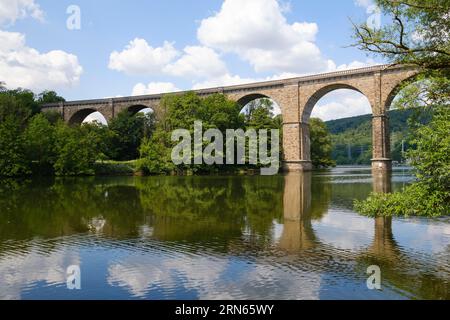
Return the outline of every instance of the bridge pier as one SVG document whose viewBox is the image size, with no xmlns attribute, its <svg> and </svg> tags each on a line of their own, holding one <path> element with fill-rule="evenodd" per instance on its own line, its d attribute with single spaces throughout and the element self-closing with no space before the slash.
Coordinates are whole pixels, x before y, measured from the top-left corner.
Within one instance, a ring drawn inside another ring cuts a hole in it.
<svg viewBox="0 0 450 320">
<path fill-rule="evenodd" d="M 373 151 L 372 168 L 374 172 L 384 172 L 392 170 L 392 162 L 390 150 L 390 137 L 389 122 L 389 118 L 387 114 L 383 112 L 382 114 L 374 115 L 372 120 L 373 140 Z"/>
<path fill-rule="evenodd" d="M 304 173 L 289 173 L 284 177 L 285 183 L 283 201 L 283 231 L 278 244 L 281 249 L 288 252 L 297 252 L 300 250 L 306 250 L 311 248 L 316 244 L 316 239 L 311 222 L 311 205 L 312 201 L 311 184 L 312 175 L 309 171 Z"/>
<path fill-rule="evenodd" d="M 284 154 L 283 171 L 288 172 L 303 172 L 312 171 L 313 167 L 310 152 L 310 132 L 308 123 L 294 122 L 296 123 L 285 123 L 283 129 L 283 148 Z"/>
<path fill-rule="evenodd" d="M 311 161 L 307 161 L 305 160 L 303 161 L 284 161 L 283 164 L 283 171 L 288 172 L 306 172 L 311 171 L 313 170 L 313 166 Z"/>
</svg>

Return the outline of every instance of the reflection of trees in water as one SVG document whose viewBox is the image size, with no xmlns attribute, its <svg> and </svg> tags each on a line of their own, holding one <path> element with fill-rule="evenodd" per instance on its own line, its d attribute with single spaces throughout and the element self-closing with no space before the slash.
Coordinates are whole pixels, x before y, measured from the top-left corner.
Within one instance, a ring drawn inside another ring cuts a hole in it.
<svg viewBox="0 0 450 320">
<path fill-rule="evenodd" d="M 332 184 L 332 206 L 349 210 L 353 211 L 354 201 L 356 199 L 361 200 L 366 199 L 368 195 L 372 192 L 372 188 L 370 183 L 347 182 L 349 183 L 340 182 L 338 183 Z"/>
<path fill-rule="evenodd" d="M 142 222 L 135 219 L 142 215 L 137 191 L 133 188 L 127 187 L 113 187 L 108 190 L 107 186 L 97 184 L 95 178 L 86 178 L 82 179 L 70 179 L 44 180 L 31 183 L 9 192 L 0 192 L 0 205 L 2 209 L 2 215 L 0 215 L 0 238 L 7 239 L 26 239 L 37 237 L 50 238 L 88 232 L 92 219 L 104 217 L 107 221 L 104 232 L 109 230 L 116 235 L 127 235 L 132 232 L 129 223 L 136 228 Z"/>
<path fill-rule="evenodd" d="M 319 179 L 312 179 L 311 184 L 311 198 L 312 196 L 311 205 L 311 218 L 314 220 L 322 218 L 328 211 L 332 197 L 332 184 L 329 180 Z"/>
<path fill-rule="evenodd" d="M 122 238 L 139 236 L 143 225 L 148 225 L 154 228 L 154 233 L 164 239 L 177 239 L 192 240 L 203 238 L 240 236 L 245 229 L 258 238 L 267 238 L 270 234 L 274 219 L 281 219 L 283 179 L 279 177 L 189 177 L 185 178 L 161 177 L 157 178 L 129 179 L 134 182 L 129 185 L 101 180 L 93 178 L 46 180 L 26 184 L 4 183 L 0 192 L 0 205 L 2 213 L 0 217 L 0 239 L 26 239 L 36 237 L 50 238 L 87 232 L 97 228 L 105 236 Z"/>
<path fill-rule="evenodd" d="M 140 180 L 136 186 L 140 191 L 142 205 L 146 212 L 150 213 L 155 219 L 155 236 L 167 240 L 183 239 L 196 240 L 203 239 L 207 241 L 219 237 L 239 237 L 247 227 L 251 238 L 265 239 L 270 236 L 273 220 L 281 218 L 282 202 L 282 179 L 278 177 L 199 177 L 169 178 L 161 177 L 148 180 Z"/>
</svg>

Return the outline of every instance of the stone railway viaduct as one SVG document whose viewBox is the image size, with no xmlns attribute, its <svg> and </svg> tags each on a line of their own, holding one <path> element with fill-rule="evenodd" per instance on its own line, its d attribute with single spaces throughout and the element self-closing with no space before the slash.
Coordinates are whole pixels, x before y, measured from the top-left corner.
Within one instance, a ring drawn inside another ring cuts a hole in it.
<svg viewBox="0 0 450 320">
<path fill-rule="evenodd" d="M 387 113 L 402 83 L 415 76 L 417 72 L 414 68 L 406 66 L 381 65 L 370 67 L 287 79 L 208 89 L 193 90 L 202 97 L 217 93 L 225 94 L 229 98 L 244 106 L 255 99 L 264 98 L 270 98 L 280 106 L 283 120 L 283 133 L 284 167 L 286 171 L 308 171 L 312 169 L 310 153 L 309 121 L 313 108 L 322 97 L 335 90 L 342 89 L 350 89 L 362 93 L 369 101 L 372 109 L 373 119 L 373 154 L 372 165 L 374 170 L 387 171 L 391 170 L 389 121 Z M 58 111 L 65 121 L 71 124 L 81 124 L 86 117 L 94 112 L 100 112 L 108 122 L 122 111 L 127 110 L 132 113 L 137 113 L 143 109 L 150 108 L 154 111 L 157 119 L 163 115 L 164 111 L 160 105 L 163 94 L 80 101 L 75 101 L 45 105 L 43 111 Z"/>
</svg>

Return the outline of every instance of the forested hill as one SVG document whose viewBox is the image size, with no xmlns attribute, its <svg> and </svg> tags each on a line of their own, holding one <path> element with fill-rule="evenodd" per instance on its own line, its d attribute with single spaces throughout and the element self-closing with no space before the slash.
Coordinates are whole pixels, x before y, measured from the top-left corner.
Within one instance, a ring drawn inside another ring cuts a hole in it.
<svg viewBox="0 0 450 320">
<path fill-rule="evenodd" d="M 334 120 L 326 122 L 328 128 L 331 134 L 340 134 L 348 130 L 356 129 L 362 125 L 365 121 L 371 123 L 372 115 L 368 114 L 369 115 L 365 115 L 342 119 Z M 390 124 L 392 132 L 397 131 L 401 131 L 407 127 L 408 118 L 412 115 L 413 111 L 411 110 L 394 110 L 389 112 Z"/>
<path fill-rule="evenodd" d="M 372 115 L 365 115 L 325 122 L 332 136 L 333 148 L 333 157 L 337 162 L 338 165 L 358 164 L 369 164 L 372 157 Z M 413 114 L 414 110 L 394 110 L 389 112 L 391 135 L 391 142 L 392 156 L 394 161 L 402 162 L 404 160 L 402 156 L 402 148 L 407 149 L 408 147 L 406 141 L 408 134 L 408 120 Z M 423 121 L 427 121 L 425 117 Z"/>
</svg>

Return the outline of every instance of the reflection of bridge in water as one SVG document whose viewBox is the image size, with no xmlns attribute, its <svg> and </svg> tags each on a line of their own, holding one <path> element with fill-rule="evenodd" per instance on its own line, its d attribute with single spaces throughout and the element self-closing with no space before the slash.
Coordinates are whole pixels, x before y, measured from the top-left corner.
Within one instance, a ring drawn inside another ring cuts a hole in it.
<svg viewBox="0 0 450 320">
<path fill-rule="evenodd" d="M 415 288 L 415 292 L 419 292 L 425 297 L 432 292 L 448 296 L 449 285 L 447 280 L 432 274 L 423 275 L 424 270 L 418 270 L 420 266 L 424 267 L 423 257 L 407 255 L 398 244 L 393 233 L 393 221 L 391 217 L 380 217 L 374 218 L 374 235 L 370 245 L 356 250 L 342 250 L 322 241 L 317 235 L 313 227 L 312 206 L 312 194 L 311 190 L 312 178 L 311 173 L 292 173 L 285 176 L 284 203 L 284 225 L 282 234 L 278 242 L 278 248 L 287 253 L 298 263 L 310 264 L 309 259 L 314 259 L 314 265 L 328 265 L 332 260 L 333 268 L 341 269 L 343 273 L 353 273 L 359 271 L 364 275 L 367 268 L 372 265 L 377 265 L 381 268 L 383 283 L 391 285 L 398 290 Z M 373 192 L 388 193 L 392 191 L 391 172 L 373 172 Z M 346 261 L 356 261 L 356 268 L 349 270 Z M 427 261 L 427 268 L 434 268 Z M 413 270 L 411 266 L 418 266 Z"/>
<path fill-rule="evenodd" d="M 311 187 L 312 181 L 312 175 L 309 171 L 302 173 L 291 173 L 285 176 L 284 199 L 283 203 L 284 225 L 283 233 L 279 242 L 279 247 L 289 251 L 294 251 L 313 248 L 320 245 L 325 246 L 320 241 L 313 230 L 311 213 L 312 197 Z M 385 254 L 390 251 L 392 256 L 399 251 L 395 250 L 395 242 L 392 231 L 392 218 L 386 218 L 380 217 L 374 219 L 375 234 L 373 242 L 368 251 L 376 253 L 377 252 Z M 373 181 L 374 192 L 381 192 L 386 193 L 391 191 L 391 176 L 390 172 L 382 173 L 378 172 L 374 172 Z"/>
</svg>

